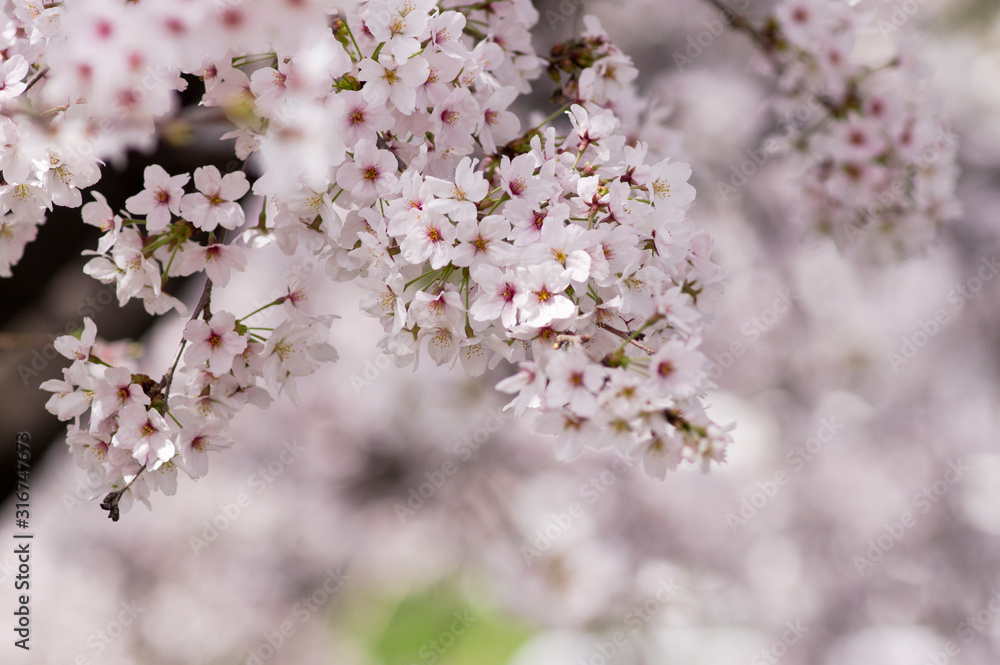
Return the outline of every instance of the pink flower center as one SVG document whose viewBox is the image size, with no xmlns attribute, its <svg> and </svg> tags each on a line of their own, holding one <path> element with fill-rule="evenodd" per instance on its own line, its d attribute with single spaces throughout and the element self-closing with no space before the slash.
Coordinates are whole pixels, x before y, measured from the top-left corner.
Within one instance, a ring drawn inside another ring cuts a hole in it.
<svg viewBox="0 0 1000 665">
<path fill-rule="evenodd" d="M 541 230 L 544 221 L 546 217 L 546 213 L 541 211 L 534 211 L 532 214 L 532 224 L 536 229 Z"/>
</svg>

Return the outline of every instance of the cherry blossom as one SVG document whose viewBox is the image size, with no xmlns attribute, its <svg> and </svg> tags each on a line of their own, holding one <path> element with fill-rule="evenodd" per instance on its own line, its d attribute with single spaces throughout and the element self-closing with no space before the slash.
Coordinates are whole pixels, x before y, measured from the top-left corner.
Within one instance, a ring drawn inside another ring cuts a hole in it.
<svg viewBox="0 0 1000 665">
<path fill-rule="evenodd" d="M 636 93 L 634 66 L 593 17 L 583 19 L 583 34 L 556 45 L 546 58 L 536 54 L 530 37 L 540 13 L 526 0 L 460 4 L 422 0 L 229 4 L 212 9 L 197 4 L 81 2 L 66 4 L 15 3 L 0 72 L 0 274 L 8 276 L 53 206 L 77 207 L 107 161 L 123 161 L 131 150 L 150 150 L 167 129 L 198 122 L 190 109 L 180 111 L 176 92 L 187 89 L 207 109 L 241 166 L 201 165 L 174 176 L 158 163 L 145 168 L 143 189 L 125 200 L 126 217 L 96 191 L 79 215 L 102 234 L 83 271 L 114 288 L 121 306 L 137 297 L 153 315 L 175 310 L 186 319 L 172 363 L 138 368 L 99 344 L 95 325 L 87 318 L 81 337 L 61 337 L 56 348 L 74 362 L 60 380 L 46 381 L 50 410 L 70 424 L 71 449 L 101 476 L 111 516 L 156 492 L 174 493 L 179 470 L 196 479 L 208 473 L 206 451 L 229 446 L 228 423 L 247 406 L 265 408 L 282 393 L 297 401 L 296 381 L 338 357 L 328 338 L 336 316 L 314 305 L 325 278 L 362 284 L 361 309 L 378 320 L 384 331 L 373 343 L 398 367 L 417 367 L 422 356 L 476 376 L 505 362 L 513 367 L 496 389 L 512 395 L 509 409 L 559 437 L 555 453 L 562 459 L 610 446 L 657 478 L 685 461 L 704 469 L 723 461 L 731 438 L 705 415 L 702 334 L 723 291 L 724 273 L 712 260 L 713 241 L 693 211 L 693 173 L 661 120 Z M 955 216 L 954 141 L 914 91 L 920 63 L 906 49 L 874 67 L 853 61 L 856 36 L 871 18 L 845 4 L 786 0 L 764 20 L 735 21 L 776 68 L 778 112 L 812 100 L 823 116 L 783 137 L 785 154 L 814 156 L 799 197 L 802 217 L 827 230 L 869 218 L 874 203 L 882 205 L 880 237 L 895 249 L 913 248 L 939 220 Z M 286 253 L 299 268 L 276 281 L 249 311 L 224 311 L 215 306 L 260 253 L 269 251 Z M 522 101 L 544 72 L 555 86 L 555 106 L 527 122 Z M 182 302 L 177 276 L 202 284 L 201 296 Z"/>
<path fill-rule="evenodd" d="M 396 157 L 388 151 L 378 149 L 374 143 L 367 139 L 361 139 L 356 143 L 352 161 L 347 162 L 341 166 L 337 173 L 337 184 L 349 192 L 358 204 L 365 206 L 370 205 L 378 198 L 387 196 L 395 190 L 397 182 L 396 172 L 398 167 Z"/>
<path fill-rule="evenodd" d="M 177 464 L 194 479 L 207 475 L 209 464 L 208 455 L 210 451 L 226 449 L 232 446 L 232 441 L 225 433 L 225 424 L 219 420 L 203 419 L 183 409 L 176 409 L 175 414 L 184 425 L 178 437 L 177 444 Z"/>
<path fill-rule="evenodd" d="M 220 376 L 231 371 L 234 358 L 246 349 L 247 339 L 236 330 L 235 316 L 228 312 L 217 312 L 208 322 L 197 319 L 189 321 L 185 327 L 183 336 L 189 343 L 184 359 L 187 363 L 194 365 L 207 361 L 211 372 L 216 376 Z"/>
<path fill-rule="evenodd" d="M 151 469 L 155 469 L 172 458 L 175 453 L 175 447 L 171 437 L 172 430 L 162 415 L 139 404 L 130 404 L 120 411 L 118 419 L 118 428 L 112 439 L 113 445 L 130 450 L 135 458 Z"/>
<path fill-rule="evenodd" d="M 366 59 L 360 62 L 358 79 L 366 83 L 362 90 L 365 100 L 374 105 L 381 105 L 390 100 L 398 111 L 404 115 L 409 115 L 414 112 L 416 101 L 416 88 L 427 80 L 430 70 L 427 60 L 419 55 L 400 64 L 392 60 L 379 60 Z"/>
<path fill-rule="evenodd" d="M 102 377 L 97 380 L 92 394 L 93 408 L 91 423 L 91 433 L 113 431 L 113 427 L 108 421 L 117 415 L 123 409 L 132 405 L 149 406 L 150 398 L 136 382 L 136 378 L 131 371 L 124 367 L 113 367 L 107 369 Z"/>
<path fill-rule="evenodd" d="M 214 243 L 206 246 L 198 245 L 185 248 L 179 257 L 177 275 L 189 275 L 204 271 L 213 284 L 223 288 L 228 284 L 233 271 L 241 272 L 245 270 L 247 263 L 247 259 L 244 250 L 237 245 Z"/>
<path fill-rule="evenodd" d="M 88 359 L 92 348 L 96 340 L 97 328 L 95 323 L 89 317 L 85 317 L 83 330 L 79 338 L 70 335 L 58 337 L 53 343 L 55 350 L 64 356 L 73 360 L 78 360 L 83 361 Z"/>
<path fill-rule="evenodd" d="M 0 65 L 0 106 L 8 100 L 16 97 L 22 93 L 26 88 L 27 84 L 22 81 L 29 69 L 29 64 L 25 58 L 19 54 L 15 54 Z"/>
<path fill-rule="evenodd" d="M 212 231 L 218 226 L 231 230 L 240 227 L 244 221 L 243 209 L 236 202 L 246 194 L 250 186 L 243 171 L 236 171 L 222 176 L 215 166 L 210 165 L 194 170 L 194 181 L 198 191 L 182 195 L 180 202 L 180 214 L 190 221 L 201 230 Z"/>
<path fill-rule="evenodd" d="M 172 215 L 181 215 L 181 199 L 183 195 L 183 187 L 191 177 L 187 174 L 171 176 L 160 165 L 151 165 L 144 170 L 144 190 L 126 201 L 126 207 L 130 213 L 146 215 L 147 232 L 156 232 L 164 230 L 170 221 Z"/>
</svg>

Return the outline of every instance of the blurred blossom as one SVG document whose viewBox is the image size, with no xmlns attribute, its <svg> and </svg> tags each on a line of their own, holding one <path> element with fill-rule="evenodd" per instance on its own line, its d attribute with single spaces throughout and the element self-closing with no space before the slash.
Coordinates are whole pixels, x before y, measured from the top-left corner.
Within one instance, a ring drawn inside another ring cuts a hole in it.
<svg viewBox="0 0 1000 665">
<path fill-rule="evenodd" d="M 497 2 L 489 12 L 472 3 L 395 2 L 337 3 L 337 20 L 324 3 L 139 3 L 122 13 L 90 0 L 77 6 L 8 3 L 2 68 L 0 274 L 16 263 L 52 205 L 81 205 L 100 172 L 97 161 L 149 146 L 152 128 L 177 112 L 178 71 L 203 74 L 206 105 L 226 118 L 245 170 L 157 169 L 123 211 L 96 194 L 81 214 L 105 233 L 86 271 L 152 312 L 191 309 L 149 331 L 138 363 L 101 340 L 90 319 L 55 344 L 74 364 L 50 389 L 50 408 L 73 426 L 67 444 L 32 468 L 32 654 L 1 647 L 3 663 L 347 663 L 352 665 L 604 663 L 841 665 L 999 662 L 1000 615 L 989 608 L 1000 582 L 998 484 L 1000 280 L 978 275 L 1000 248 L 996 183 L 1000 161 L 1000 12 L 984 2 L 720 2 L 770 35 L 771 51 L 731 27 L 713 2 Z M 551 125 L 491 161 L 481 147 L 515 140 L 559 106 L 527 110 L 530 83 L 568 103 Z M 217 283 L 204 321 L 195 310 L 201 293 L 176 290 L 169 278 L 205 270 Z M 112 525 L 96 502 L 138 478 L 121 503 L 143 503 Z M 0 555 L 1 607 L 13 612 L 12 559 Z M 892 223 L 867 225 L 865 211 L 882 196 Z M 658 367 L 599 321 L 652 348 Z M 153 390 L 188 338 L 172 380 Z M 25 92 L 44 61 L 52 73 Z M 44 132 L 32 108 L 54 113 Z M 166 398 L 177 421 L 156 411 Z"/>
</svg>

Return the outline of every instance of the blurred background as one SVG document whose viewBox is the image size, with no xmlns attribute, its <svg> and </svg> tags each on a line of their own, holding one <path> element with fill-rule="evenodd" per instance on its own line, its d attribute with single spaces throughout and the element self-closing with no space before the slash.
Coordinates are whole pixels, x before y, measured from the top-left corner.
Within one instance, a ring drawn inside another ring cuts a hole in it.
<svg viewBox="0 0 1000 665">
<path fill-rule="evenodd" d="M 0 615 L 7 616 L 0 662 L 63 665 L 280 663 L 366 665 L 571 665 L 636 664 L 984 665 L 1000 662 L 1000 280 L 995 267 L 1000 251 L 1000 7 L 991 1 L 898 2 L 917 9 L 904 29 L 917 32 L 960 146 L 962 217 L 914 259 L 873 266 L 803 232 L 805 222 L 789 214 L 797 191 L 781 159 L 765 162 L 734 197 L 716 189 L 775 126 L 766 101 L 775 84 L 746 38 L 727 30 L 680 70 L 674 58 L 720 14 L 697 0 L 560 1 L 534 3 L 542 15 L 534 37 L 539 53 L 575 33 L 582 13 L 593 13 L 641 71 L 640 88 L 668 110 L 676 158 L 691 163 L 699 196 L 690 215 L 716 239 L 715 261 L 732 274 L 705 346 L 718 387 L 709 397 L 716 420 L 737 423 L 729 461 L 706 475 L 686 468 L 659 483 L 610 455 L 587 453 L 573 463 L 555 463 L 552 440 L 530 434 L 493 389 L 504 368 L 474 380 L 423 361 L 417 372 L 396 370 L 374 347 L 380 326 L 358 313 L 359 289 L 327 280 L 322 268 L 272 252 L 236 276 L 217 306 L 246 313 L 269 297 L 289 269 L 307 277 L 313 311 L 338 313 L 331 340 L 342 360 L 299 382 L 300 405 L 281 400 L 265 413 L 248 407 L 233 423 L 235 447 L 212 458 L 210 475 L 196 483 L 182 477 L 176 496 L 154 495 L 152 512 L 139 505 L 113 524 L 92 500 L 36 385 L 61 373 L 50 339 L 76 328 L 90 314 L 106 337 L 143 343 L 139 365 L 158 376 L 173 356 L 184 323 L 175 317 L 152 327 L 140 308 L 119 310 L 104 286 L 82 275 L 80 250 L 96 246 L 96 235 L 65 209 L 44 226 L 11 279 L 0 280 L 0 408 L 5 502 L 0 527 Z M 30 655 L 13 648 L 13 438 L 21 430 L 32 435 L 32 638 Z M 143 166 L 158 161 L 174 174 L 210 162 L 225 168 L 231 157 L 200 142 L 167 145 L 108 169 L 98 187 L 116 210 L 140 185 Z M 764 13 L 771 3 L 751 2 L 748 14 Z M 896 4 L 867 1 L 867 7 L 892 12 Z M 547 83 L 540 80 L 537 99 L 544 113 Z"/>
</svg>

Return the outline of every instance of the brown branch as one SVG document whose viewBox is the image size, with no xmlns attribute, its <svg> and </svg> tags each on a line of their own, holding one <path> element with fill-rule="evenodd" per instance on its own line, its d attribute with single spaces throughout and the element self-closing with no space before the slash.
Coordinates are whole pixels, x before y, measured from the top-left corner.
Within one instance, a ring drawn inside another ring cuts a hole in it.
<svg viewBox="0 0 1000 665">
<path fill-rule="evenodd" d="M 186 344 L 186 340 L 182 338 L 177 354 L 169 370 L 163 377 L 159 383 L 153 388 L 151 398 L 160 395 L 166 397 L 169 391 L 173 376 Z M 212 287 L 212 283 L 211 279 L 207 279 L 201 296 L 189 320 L 190 321 L 197 319 L 202 312 L 208 312 L 210 317 L 210 304 Z"/>
<path fill-rule="evenodd" d="M 702 0 L 720 11 L 733 29 L 746 35 L 763 54 L 779 77 L 788 68 L 778 56 L 780 39 L 776 39 L 774 35 L 764 31 L 750 20 L 728 7 L 720 0 Z M 812 97 L 825 108 L 835 117 L 841 116 L 848 105 L 853 95 L 853 84 L 845 96 L 845 103 L 837 104 L 824 94 L 811 90 Z"/>
<path fill-rule="evenodd" d="M 124 494 L 138 478 L 148 467 L 145 463 L 130 481 L 122 489 L 113 491 L 106 495 L 99 507 L 109 512 L 109 517 L 113 522 L 117 522 L 120 518 L 120 514 L 118 505 L 121 498 Z"/>
<path fill-rule="evenodd" d="M 21 93 L 27 92 L 29 90 L 50 71 L 50 67 L 46 66 L 39 70 L 38 72 L 27 84 L 24 91 Z"/>
<path fill-rule="evenodd" d="M 7 351 L 21 351 L 35 348 L 45 342 L 52 342 L 59 335 L 42 333 L 14 333 L 0 332 L 0 350 Z"/>
<path fill-rule="evenodd" d="M 776 45 L 773 39 L 761 31 L 748 19 L 725 5 L 719 0 L 704 0 L 722 13 L 732 28 L 747 35 L 777 68 L 778 64 L 774 56 Z"/>
<path fill-rule="evenodd" d="M 649 355 L 655 355 L 655 350 L 637 341 L 633 336 L 635 333 L 630 334 L 614 328 L 602 322 L 598 322 L 597 326 L 612 333 L 639 348 Z"/>
</svg>

